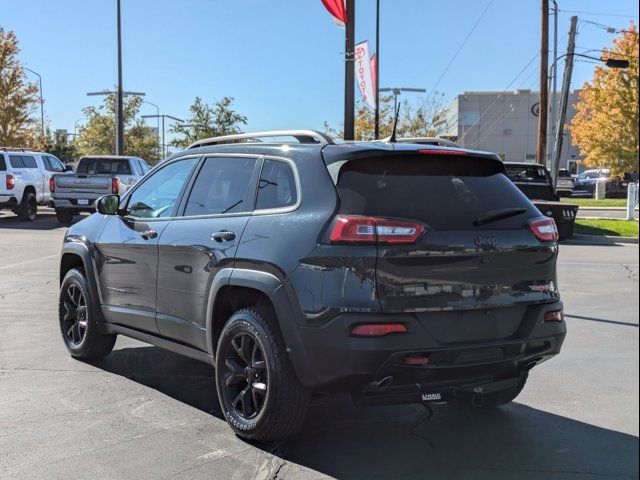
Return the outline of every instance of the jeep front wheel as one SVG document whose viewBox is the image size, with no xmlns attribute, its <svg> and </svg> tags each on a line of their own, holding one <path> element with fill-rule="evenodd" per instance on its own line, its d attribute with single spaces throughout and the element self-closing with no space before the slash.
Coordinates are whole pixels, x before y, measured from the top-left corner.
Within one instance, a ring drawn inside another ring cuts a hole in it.
<svg viewBox="0 0 640 480">
<path fill-rule="evenodd" d="M 237 435 L 249 439 L 259 441 L 270 441 L 283 439 L 295 433 L 303 423 L 309 403 L 309 392 L 299 383 L 289 359 L 284 343 L 279 333 L 275 316 L 271 310 L 259 308 L 245 308 L 234 313 L 225 325 L 219 338 L 216 356 L 216 384 L 219 400 L 226 420 Z"/>
</svg>

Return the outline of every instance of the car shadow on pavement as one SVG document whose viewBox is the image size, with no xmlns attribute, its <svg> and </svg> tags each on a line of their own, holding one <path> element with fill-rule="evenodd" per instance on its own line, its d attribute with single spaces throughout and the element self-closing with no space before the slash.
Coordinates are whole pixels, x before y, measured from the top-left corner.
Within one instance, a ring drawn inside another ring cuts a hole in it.
<svg viewBox="0 0 640 480">
<path fill-rule="evenodd" d="M 433 418 L 421 405 L 392 406 L 360 409 L 353 406 L 348 398 L 339 397 L 311 407 L 302 431 L 287 441 L 255 447 L 280 457 L 284 470 L 283 478 L 296 473 L 297 464 L 337 478 L 354 479 L 421 478 L 532 478 L 637 477 L 639 441 L 636 436 L 625 434 L 533 408 L 515 402 L 501 408 L 486 410 L 459 407 L 435 406 Z M 94 365 L 149 387 L 218 418 L 223 418 L 215 391 L 212 368 L 200 362 L 151 346 L 114 350 L 110 356 Z"/>
<path fill-rule="evenodd" d="M 3 212 L 0 216 L 0 230 L 5 229 L 28 230 L 39 231 L 61 229 L 65 229 L 68 227 L 58 222 L 54 211 L 50 209 L 43 210 L 39 209 L 36 219 L 32 222 L 26 221 L 21 221 L 18 217 L 11 212 Z M 74 218 L 74 224 L 88 216 L 83 215 L 79 215 Z"/>
</svg>

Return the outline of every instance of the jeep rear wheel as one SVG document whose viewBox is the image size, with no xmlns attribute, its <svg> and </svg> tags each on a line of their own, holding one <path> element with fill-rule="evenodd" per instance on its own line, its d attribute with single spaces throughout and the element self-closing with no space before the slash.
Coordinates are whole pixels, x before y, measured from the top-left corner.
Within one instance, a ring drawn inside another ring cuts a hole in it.
<svg viewBox="0 0 640 480">
<path fill-rule="evenodd" d="M 285 438 L 295 433 L 303 423 L 309 402 L 309 393 L 298 381 L 277 328 L 275 315 L 269 309 L 257 308 L 245 308 L 234 313 L 225 325 L 221 333 L 216 354 L 216 385 L 219 399 L 226 420 L 237 435 L 248 439 L 260 441 L 271 441 Z"/>
<path fill-rule="evenodd" d="M 25 192 L 22 199 L 17 212 L 18 216 L 21 221 L 34 221 L 37 215 L 37 202 L 35 194 L 31 192 Z"/>
</svg>

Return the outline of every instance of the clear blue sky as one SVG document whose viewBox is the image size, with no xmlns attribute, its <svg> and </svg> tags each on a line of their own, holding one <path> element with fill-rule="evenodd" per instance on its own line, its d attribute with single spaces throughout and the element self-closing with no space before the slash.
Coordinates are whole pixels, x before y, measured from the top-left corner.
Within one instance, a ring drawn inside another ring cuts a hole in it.
<svg viewBox="0 0 640 480">
<path fill-rule="evenodd" d="M 159 105 L 164 113 L 184 118 L 196 94 L 209 102 L 224 96 L 234 96 L 236 109 L 249 118 L 248 129 L 321 128 L 325 120 L 338 127 L 342 121 L 344 32 L 335 25 L 319 0 L 123 0 L 123 68 L 125 89 L 147 92 L 146 99 Z M 52 127 L 73 130 L 74 121 L 82 118 L 81 108 L 99 102 L 97 97 L 86 97 L 86 92 L 111 88 L 116 82 L 115 0 L 0 0 L 0 25 L 6 30 L 14 30 L 20 40 L 21 60 L 43 76 L 46 115 Z M 430 90 L 490 0 L 381 0 L 381 86 L 421 87 Z M 539 50 L 539 0 L 495 0 L 466 45 L 438 86 L 448 100 L 466 90 L 503 90 Z M 560 9 L 607 13 L 613 16 L 580 14 L 579 18 L 622 29 L 633 19 L 637 24 L 638 0 L 559 0 Z M 375 0 L 356 0 L 357 41 L 369 39 L 374 50 Z M 580 23 L 577 45 L 583 49 L 608 47 L 613 36 L 594 24 Z M 511 88 L 537 88 L 537 60 L 515 82 Z M 573 87 L 577 87 L 590 78 L 594 65 L 580 62 L 576 64 Z M 565 49 L 570 13 L 560 13 L 561 50 Z M 153 108 L 145 104 L 142 113 L 156 113 Z"/>
</svg>

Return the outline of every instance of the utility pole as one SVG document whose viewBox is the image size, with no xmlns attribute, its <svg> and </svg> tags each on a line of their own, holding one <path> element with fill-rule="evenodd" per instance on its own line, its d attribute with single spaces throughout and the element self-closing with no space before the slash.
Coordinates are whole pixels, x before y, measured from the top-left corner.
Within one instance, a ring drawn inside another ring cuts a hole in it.
<svg viewBox="0 0 640 480">
<path fill-rule="evenodd" d="M 380 106 L 379 83 L 379 74 L 380 52 L 380 41 L 379 37 L 380 25 L 380 0 L 376 0 L 376 51 L 375 74 L 375 102 L 376 106 L 375 111 L 375 139 L 378 140 L 380 135 Z"/>
<path fill-rule="evenodd" d="M 548 157 L 553 159 L 553 155 L 555 140 L 555 132 L 557 125 L 557 73 L 558 51 L 558 7 L 557 0 L 553 0 L 554 30 L 554 61 L 552 67 L 552 78 L 553 80 L 551 96 L 551 114 L 550 125 L 551 133 L 549 136 L 550 140 L 547 149 L 549 153 Z M 550 167 L 555 168 L 552 164 Z"/>
<path fill-rule="evenodd" d="M 562 149 L 564 136 L 564 128 L 569 98 L 569 94 L 574 60 L 575 42 L 577 30 L 577 26 L 578 16 L 572 16 L 570 26 L 567 50 L 565 61 L 565 68 L 560 103 L 560 113 L 556 131 L 555 148 L 554 148 L 552 176 L 553 184 L 555 188 Z"/>
<path fill-rule="evenodd" d="M 354 52 L 355 48 L 355 0 L 346 0 L 346 13 L 347 17 L 345 25 L 345 94 L 344 99 L 345 103 L 344 108 L 344 140 L 354 140 L 354 127 L 355 93 L 354 91 L 355 83 L 354 60 L 355 56 Z"/>
<path fill-rule="evenodd" d="M 123 104 L 122 71 L 121 31 L 121 0 L 117 0 L 117 55 L 118 79 L 116 101 L 116 155 L 124 155 L 124 127 Z"/>
<path fill-rule="evenodd" d="M 549 102 L 548 101 L 548 64 L 549 30 L 549 0 L 542 0 L 541 19 L 541 37 L 540 60 L 540 87 L 539 106 L 538 127 L 537 150 L 537 163 L 546 166 L 547 162 L 547 135 Z"/>
</svg>

